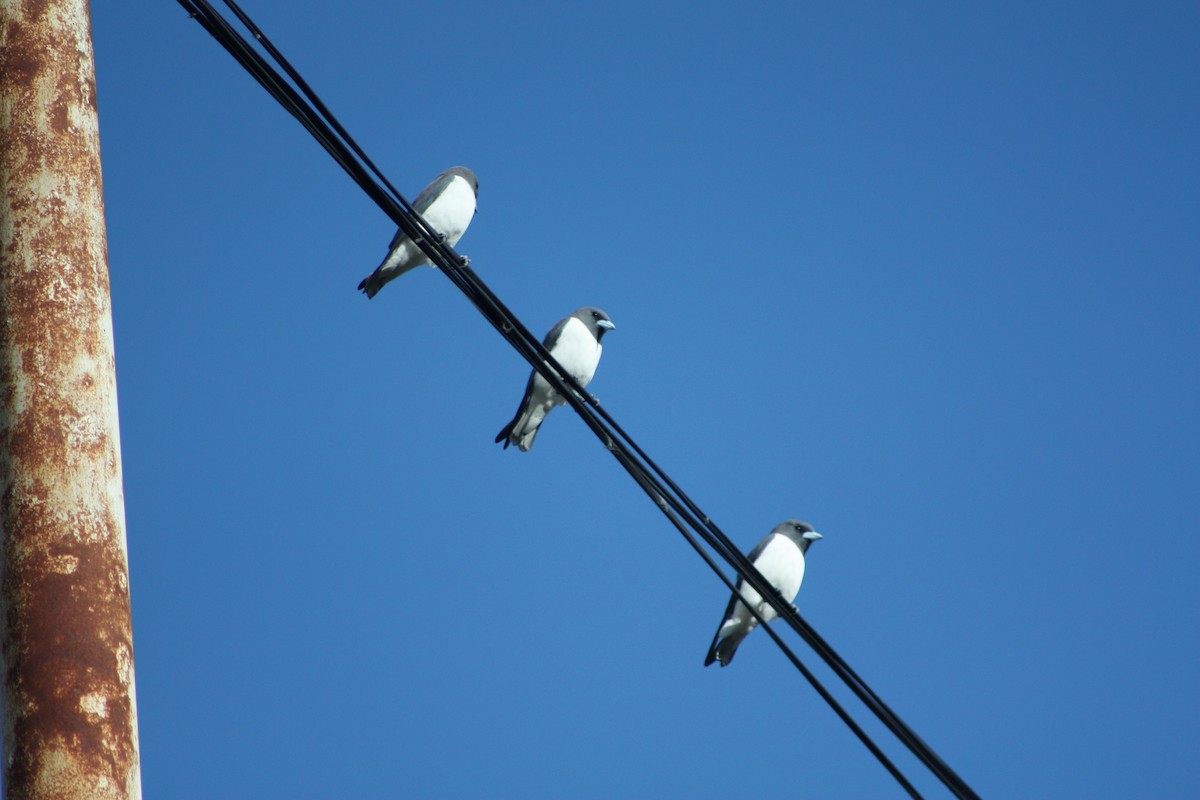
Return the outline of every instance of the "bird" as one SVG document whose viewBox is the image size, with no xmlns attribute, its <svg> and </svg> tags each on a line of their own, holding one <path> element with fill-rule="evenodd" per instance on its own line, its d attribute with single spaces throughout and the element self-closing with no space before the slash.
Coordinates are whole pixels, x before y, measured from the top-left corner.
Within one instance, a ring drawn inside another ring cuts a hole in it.
<svg viewBox="0 0 1200 800">
<path fill-rule="evenodd" d="M 444 235 L 446 243 L 452 247 L 457 243 L 468 227 L 475 213 L 479 182 L 473 171 L 466 167 L 456 166 L 441 173 L 418 195 L 412 206 L 434 230 Z M 416 243 L 401 229 L 397 231 L 389 246 L 388 254 L 375 271 L 361 281 L 357 288 L 372 299 L 385 284 L 417 266 L 429 264 L 429 259 Z"/>
<path fill-rule="evenodd" d="M 616 329 L 608 314 L 596 307 L 583 307 L 558 322 L 544 338 L 543 345 L 560 365 L 583 387 L 591 381 L 599 362 L 602 350 L 601 340 L 606 332 Z M 537 370 L 532 370 L 524 396 L 514 419 L 502 429 L 495 439 L 497 443 L 502 442 L 505 449 L 514 443 L 522 452 L 528 452 L 546 415 L 556 406 L 563 404 L 565 400 Z"/>
<path fill-rule="evenodd" d="M 787 603 L 791 603 L 798 593 L 805 571 L 805 554 L 813 542 L 822 538 L 808 522 L 792 519 L 780 523 L 749 553 L 748 558 L 762 575 L 782 596 Z M 774 608 L 751 586 L 743 586 L 743 580 L 739 578 L 736 592 L 732 597 L 703 664 L 707 667 L 718 660 L 723 668 L 731 662 L 739 645 L 759 623 L 747 607 L 748 602 L 768 622 L 778 616 Z"/>
</svg>

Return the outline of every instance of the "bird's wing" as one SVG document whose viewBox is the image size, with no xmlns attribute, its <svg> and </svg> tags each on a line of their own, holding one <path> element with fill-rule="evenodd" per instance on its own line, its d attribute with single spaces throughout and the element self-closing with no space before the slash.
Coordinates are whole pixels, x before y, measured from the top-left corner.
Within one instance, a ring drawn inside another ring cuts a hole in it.
<svg viewBox="0 0 1200 800">
<path fill-rule="evenodd" d="M 413 208 L 419 213 L 424 215 L 433 201 L 443 193 L 456 176 L 452 174 L 442 174 L 432 182 L 421 192 L 413 203 Z"/>
<path fill-rule="evenodd" d="M 747 556 L 748 560 L 752 563 L 756 562 L 759 557 L 777 534 L 771 533 L 759 542 L 751 552 Z"/>
<path fill-rule="evenodd" d="M 389 244 L 388 249 L 389 255 L 398 247 L 409 238 L 402 228 L 399 228 Z"/>
<path fill-rule="evenodd" d="M 552 350 L 552 344 L 557 342 L 566 326 L 573 317 L 566 317 L 558 322 L 547 334 L 544 338 L 542 344 L 548 350 Z"/>
<path fill-rule="evenodd" d="M 740 599 L 739 595 L 740 593 L 741 583 L 740 580 L 737 584 L 739 592 L 732 595 L 725 612 L 722 617 L 715 634 L 709 649 L 710 653 L 713 652 L 721 638 L 721 632 L 728 620 L 732 618 L 736 606 Z"/>
<path fill-rule="evenodd" d="M 413 209 L 423 216 L 436 198 L 441 195 L 455 176 L 443 174 L 423 189 L 412 204 Z M 402 228 L 399 228 L 390 243 L 388 251 L 390 253 L 409 238 Z"/>
<path fill-rule="evenodd" d="M 539 375 L 536 370 L 532 370 L 527 382 L 526 389 L 522 400 L 519 406 L 517 415 L 518 419 L 527 409 L 535 390 L 535 384 Z"/>
<path fill-rule="evenodd" d="M 737 590 L 732 596 L 722 619 L 721 626 L 718 627 L 718 636 L 720 631 L 720 627 L 733 615 L 736 605 L 741 598 L 742 590 L 745 581 L 739 577 L 735 585 Z M 762 553 L 773 538 L 775 534 L 770 534 L 758 543 L 753 550 L 747 555 L 747 559 L 753 564 Z"/>
</svg>

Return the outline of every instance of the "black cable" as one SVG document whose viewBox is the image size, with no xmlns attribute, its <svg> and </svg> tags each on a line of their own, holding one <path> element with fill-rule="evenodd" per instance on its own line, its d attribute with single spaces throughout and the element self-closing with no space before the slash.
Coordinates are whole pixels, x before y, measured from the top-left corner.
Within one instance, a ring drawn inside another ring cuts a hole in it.
<svg viewBox="0 0 1200 800">
<path fill-rule="evenodd" d="M 505 338 L 560 392 L 624 467 L 732 590 L 732 586 L 679 520 L 684 518 L 716 553 L 729 562 L 744 582 L 752 586 L 907 747 L 961 799 L 978 800 L 977 795 L 896 715 L 794 609 L 786 603 L 720 529 L 682 491 L 559 364 L 455 252 L 386 179 L 296 71 L 233 0 L 224 1 L 312 103 L 307 105 L 292 87 L 204 0 L 177 0 L 233 57 L 315 137 L 343 168 L 468 298 Z M 910 793 L 915 791 L 767 625 L 763 625 L 785 654 Z M 386 192 L 371 178 L 363 164 L 388 188 Z"/>
<path fill-rule="evenodd" d="M 959 797 L 979 800 L 968 785 L 897 715 L 893 712 L 795 609 L 788 605 L 788 613 L 780 615 L 822 658 L 843 680 L 888 726 L 930 769 L 943 778 Z M 736 562 L 749 567 L 753 566 L 727 537 L 647 454 L 634 442 L 605 410 L 597 406 L 597 411 L 634 449 L 642 460 L 663 480 L 697 518 L 701 520 L 721 545 L 720 550 L 731 563 Z"/>
<path fill-rule="evenodd" d="M 352 168 L 350 160 L 345 158 L 342 154 L 336 151 L 335 147 L 330 146 L 331 138 L 325 135 L 318 135 L 314 129 L 317 125 L 312 124 L 312 117 L 307 114 L 303 113 L 303 110 L 299 108 L 299 104 L 295 102 L 294 93 L 290 93 L 290 86 L 289 91 L 285 92 L 284 97 L 280 97 L 280 101 L 284 103 L 292 112 L 309 130 L 314 132 L 317 137 L 344 167 L 361 183 L 364 183 L 360 175 L 354 175 L 357 171 Z M 233 53 L 238 60 L 249 68 L 269 92 L 278 97 L 280 93 L 276 90 L 280 87 L 286 86 L 282 82 L 277 80 L 273 81 L 266 79 L 269 75 L 269 71 L 259 69 L 254 57 L 255 54 L 251 55 L 244 52 L 239 52 L 238 49 L 231 47 L 227 44 L 227 48 Z M 235 10 L 244 23 L 253 28 L 255 35 L 260 41 L 264 41 L 269 48 L 278 58 L 282 58 L 275 49 L 265 38 L 248 17 L 231 3 L 229 3 Z M 221 25 L 206 26 L 214 36 L 217 35 L 214 30 L 218 29 L 226 34 L 230 33 L 228 27 L 224 25 L 223 20 L 221 20 Z M 303 84 L 305 92 L 311 100 L 315 99 L 317 105 L 321 102 L 316 98 L 314 93 L 307 86 L 307 84 Z M 470 293 L 470 286 L 463 285 L 462 281 L 454 280 L 455 276 L 451 277 L 459 288 Z M 523 353 L 528 359 L 529 355 L 528 351 L 530 348 L 521 346 L 521 342 L 513 342 Z M 507 334 L 507 325 L 502 323 L 496 325 L 502 334 Z M 287 64 L 287 68 L 294 80 L 298 78 L 298 74 Z M 349 138 L 340 125 L 335 125 L 344 138 Z M 491 314 L 486 313 L 489 311 L 495 311 L 495 308 L 489 309 L 480 309 L 491 319 Z M 325 116 L 331 116 L 321 103 L 320 108 Z M 532 338 L 527 331 L 522 331 L 525 335 L 527 343 Z M 361 150 L 351 141 L 352 147 L 361 155 Z M 536 340 L 533 340 L 533 349 L 540 349 Z M 395 189 L 388 184 L 389 188 L 391 188 L 394 194 L 398 196 L 399 194 Z M 547 378 L 553 382 L 554 375 L 547 375 Z M 506 314 L 510 320 L 515 319 L 510 315 Z M 225 38 L 222 42 L 228 42 L 229 38 Z M 376 174 L 379 171 L 372 166 Z M 731 549 L 736 553 L 736 547 Z M 303 83 L 302 79 L 299 79 L 299 83 Z M 404 202 L 401 196 L 399 201 Z M 185 8 L 189 6 L 185 2 Z M 589 396 L 585 392 L 583 396 Z M 494 325 L 497 322 L 493 319 Z M 189 10 L 194 10 L 194 8 L 189 8 Z M 251 67 L 252 63 L 255 67 Z"/>
<path fill-rule="evenodd" d="M 354 169 L 352 163 L 342 155 L 332 143 L 331 137 L 318 132 L 319 125 L 313 123 L 312 117 L 304 112 L 305 110 L 295 100 L 294 93 L 290 91 L 290 87 L 288 87 L 276 78 L 272 80 L 272 76 L 269 69 L 263 69 L 260 65 L 262 60 L 256 58 L 256 54 L 252 52 L 246 52 L 249 48 L 239 48 L 234 46 L 230 46 L 231 41 L 234 37 L 228 36 L 231 32 L 222 19 L 216 24 L 204 26 L 215 36 L 218 36 L 230 51 L 243 65 L 250 69 L 255 76 L 264 87 L 281 101 L 316 137 L 335 157 L 360 183 L 363 183 L 360 176 L 354 174 L 358 171 Z M 451 275 L 451 277 L 459 288 L 470 293 L 470 287 L 464 285 L 460 280 L 454 280 L 455 276 Z M 520 342 L 514 342 L 527 358 L 529 357 L 528 348 L 527 346 L 522 347 Z M 501 323 L 496 325 L 499 331 L 503 334 L 507 333 L 508 325 Z M 249 19 L 237 8 L 237 12 L 244 22 Z M 196 12 L 195 6 L 190 6 L 184 2 L 185 7 L 194 13 Z M 486 312 L 496 310 L 495 308 L 489 309 L 485 309 L 481 308 L 490 319 L 491 315 Z M 311 97 L 316 97 L 305 84 L 306 92 Z M 261 36 L 261 32 L 256 30 L 256 36 L 262 40 L 266 38 Z M 527 331 L 523 331 L 526 335 L 526 342 L 533 337 L 529 337 Z M 535 350 L 539 349 L 535 339 L 533 343 Z M 547 375 L 553 384 L 554 375 Z M 225 36 L 219 36 L 216 31 L 220 31 Z M 322 110 L 328 115 L 327 110 L 322 106 Z M 395 191 L 393 186 L 393 192 L 398 195 L 399 193 Z M 514 319 L 510 315 L 509 320 Z M 492 319 L 495 325 L 496 320 Z M 294 69 L 290 71 L 294 74 Z M 553 363 L 553 358 L 549 360 Z M 282 88 L 284 91 L 278 91 Z M 336 126 L 340 129 L 340 125 Z M 400 198 L 402 202 L 404 198 Z"/>
<path fill-rule="evenodd" d="M 914 800 L 924 800 L 918 791 L 820 682 L 770 626 L 767 621 L 752 604 L 743 604 L 794 666 L 840 718 Z M 674 514 L 665 507 L 665 503 L 650 486 L 640 481 L 638 482 L 673 525 L 731 592 L 738 595 L 737 587 L 721 570 L 718 565 Z"/>
<path fill-rule="evenodd" d="M 890 709 L 791 605 L 779 601 L 772 604 L 779 616 L 796 631 L 851 689 L 912 752 L 962 800 L 978 800 L 978 796 L 947 764 Z M 713 522 L 590 395 L 580 389 L 581 395 L 591 400 L 595 412 L 611 427 L 611 431 L 623 439 L 644 463 L 666 484 L 687 510 L 693 526 L 702 525 L 707 532 L 706 541 L 744 578 L 758 575 L 757 569 Z M 747 580 L 764 598 L 776 597 L 777 593 L 760 577 L 760 584 Z M 468 273 L 481 293 L 490 295 L 490 289 L 467 267 L 464 272 Z M 592 412 L 576 408 L 585 417 Z"/>
</svg>

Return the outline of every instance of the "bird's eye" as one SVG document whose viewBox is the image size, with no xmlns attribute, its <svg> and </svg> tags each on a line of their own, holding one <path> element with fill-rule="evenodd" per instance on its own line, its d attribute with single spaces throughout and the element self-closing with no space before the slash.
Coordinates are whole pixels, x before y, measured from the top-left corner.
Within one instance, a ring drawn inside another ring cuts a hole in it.
<svg viewBox="0 0 1200 800">
<path fill-rule="evenodd" d="M 597 319 L 601 318 L 600 317 L 600 313 L 596 311 L 592 311 L 592 316 Z"/>
</svg>

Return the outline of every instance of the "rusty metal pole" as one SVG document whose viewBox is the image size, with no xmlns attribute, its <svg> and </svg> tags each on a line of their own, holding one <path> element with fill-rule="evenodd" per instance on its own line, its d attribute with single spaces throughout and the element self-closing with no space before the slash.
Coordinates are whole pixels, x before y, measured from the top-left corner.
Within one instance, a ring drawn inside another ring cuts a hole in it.
<svg viewBox="0 0 1200 800">
<path fill-rule="evenodd" d="M 100 800 L 141 798 L 129 590 L 111 315 L 90 13 L 87 0 L 0 0 L 0 523 L 0 628 L 3 644 L 3 792 L 8 799 Z"/>
</svg>

